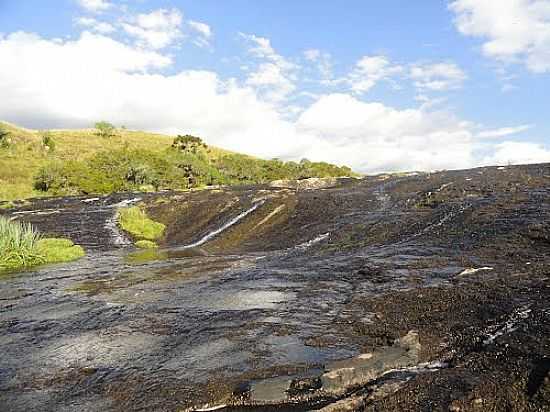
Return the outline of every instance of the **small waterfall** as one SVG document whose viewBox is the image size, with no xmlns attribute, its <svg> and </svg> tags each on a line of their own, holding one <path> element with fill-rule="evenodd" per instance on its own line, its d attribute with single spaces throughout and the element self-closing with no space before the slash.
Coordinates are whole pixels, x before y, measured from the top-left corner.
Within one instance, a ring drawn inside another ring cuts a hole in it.
<svg viewBox="0 0 550 412">
<path fill-rule="evenodd" d="M 105 222 L 104 228 L 111 232 L 111 238 L 115 246 L 121 247 L 128 246 L 132 244 L 131 240 L 119 229 L 118 224 L 118 212 L 116 212 Z"/>
<path fill-rule="evenodd" d="M 118 203 L 108 206 L 109 209 L 116 208 L 115 212 L 105 223 L 104 228 L 111 232 L 111 237 L 113 244 L 119 247 L 123 247 L 132 245 L 132 241 L 119 229 L 118 224 L 118 209 L 121 208 L 127 207 L 132 204 L 141 201 L 142 198 L 136 197 L 135 198 L 124 200 Z"/>
<path fill-rule="evenodd" d="M 261 201 L 254 203 L 252 207 L 244 211 L 237 216 L 227 222 L 223 225 L 217 229 L 209 233 L 196 242 L 190 244 L 183 247 L 185 249 L 197 247 L 202 245 L 235 224 L 254 211 L 259 207 L 265 203 L 265 200 L 261 200 Z"/>
</svg>

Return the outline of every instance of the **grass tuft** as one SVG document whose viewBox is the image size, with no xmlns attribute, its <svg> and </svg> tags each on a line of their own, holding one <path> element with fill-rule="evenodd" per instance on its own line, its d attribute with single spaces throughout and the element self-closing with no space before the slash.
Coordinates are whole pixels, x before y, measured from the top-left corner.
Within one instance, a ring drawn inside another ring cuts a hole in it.
<svg viewBox="0 0 550 412">
<path fill-rule="evenodd" d="M 164 224 L 151 220 L 144 211 L 137 206 L 120 209 L 118 213 L 118 221 L 122 229 L 130 234 L 137 239 L 153 241 L 161 238 L 166 228 Z"/>
<path fill-rule="evenodd" d="M 38 243 L 41 237 L 30 224 L 12 221 L 4 217 L 0 217 L 0 271 L 13 269 L 21 267 L 27 267 L 46 262 L 44 258 L 38 251 Z"/>
<path fill-rule="evenodd" d="M 65 239 L 50 239 L 44 238 L 29 224 L 10 220 L 0 216 L 0 272 L 22 269 L 48 263 L 55 263 L 73 261 L 85 255 L 84 250 L 79 246 L 75 246 L 72 241 Z"/>
<path fill-rule="evenodd" d="M 148 240 L 140 240 L 141 241 L 137 241 L 135 244 L 136 247 L 142 249 L 153 249 L 158 248 L 157 242 L 156 244 L 155 242 Z"/>
</svg>

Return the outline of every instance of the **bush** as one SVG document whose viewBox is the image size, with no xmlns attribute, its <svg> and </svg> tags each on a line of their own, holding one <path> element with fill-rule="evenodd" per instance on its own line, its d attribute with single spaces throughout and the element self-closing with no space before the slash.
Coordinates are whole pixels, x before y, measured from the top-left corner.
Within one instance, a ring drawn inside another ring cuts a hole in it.
<svg viewBox="0 0 550 412">
<path fill-rule="evenodd" d="M 0 148 L 8 148 L 11 144 L 10 133 L 6 130 L 0 124 Z"/>
<path fill-rule="evenodd" d="M 147 240 L 151 241 L 159 239 L 163 234 L 166 227 L 163 223 L 156 222 L 148 218 L 147 214 L 143 210 L 137 206 L 119 209 L 118 214 L 118 221 L 121 228 L 136 238 L 143 240 Z"/>
<path fill-rule="evenodd" d="M 52 135 L 48 132 L 44 132 L 42 136 L 42 145 L 47 151 L 52 152 L 55 150 L 55 142 L 53 139 Z"/>
<path fill-rule="evenodd" d="M 178 135 L 173 142 L 172 147 L 181 151 L 190 153 L 197 154 L 207 147 L 203 142 L 201 138 L 189 135 Z"/>
<path fill-rule="evenodd" d="M 95 124 L 96 132 L 97 135 L 106 138 L 114 137 L 116 129 L 115 126 L 108 122 L 104 121 L 100 121 Z"/>
</svg>

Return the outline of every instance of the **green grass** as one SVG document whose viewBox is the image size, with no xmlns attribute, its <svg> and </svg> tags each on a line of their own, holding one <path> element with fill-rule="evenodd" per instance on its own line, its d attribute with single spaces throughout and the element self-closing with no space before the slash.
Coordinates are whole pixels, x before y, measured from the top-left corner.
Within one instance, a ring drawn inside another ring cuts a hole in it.
<svg viewBox="0 0 550 412">
<path fill-rule="evenodd" d="M 38 249 L 38 243 L 41 239 L 41 237 L 30 224 L 11 221 L 4 217 L 0 217 L 0 271 L 32 266 L 39 264 L 45 263 L 45 259 Z"/>
<path fill-rule="evenodd" d="M 156 244 L 155 242 L 148 240 L 140 240 L 141 241 L 137 241 L 135 244 L 136 247 L 142 249 L 153 249 L 158 248 L 157 242 Z"/>
<path fill-rule="evenodd" d="M 75 245 L 70 239 L 52 238 L 38 240 L 37 248 L 39 252 L 44 258 L 46 263 L 59 263 L 73 261 L 85 256 L 85 251 L 81 246 Z"/>
<path fill-rule="evenodd" d="M 283 162 L 276 160 L 264 160 L 205 145 L 195 151 L 187 152 L 171 147 L 176 137 L 117 128 L 115 136 L 105 137 L 99 136 L 94 129 L 80 130 L 59 130 L 39 131 L 26 129 L 0 122 L 0 129 L 9 133 L 9 145 L 0 147 L 0 200 L 15 200 L 33 197 L 74 195 L 81 194 L 104 194 L 123 191 L 146 191 L 162 189 L 183 190 L 213 185 L 235 185 L 263 183 L 280 179 L 299 179 L 307 177 L 330 177 L 356 175 L 349 168 L 332 165 L 322 162 Z"/>
<path fill-rule="evenodd" d="M 119 209 L 118 214 L 118 221 L 121 228 L 139 240 L 144 240 L 153 241 L 161 238 L 166 228 L 164 224 L 151 220 L 141 208 L 137 206 Z"/>
<path fill-rule="evenodd" d="M 55 151 L 46 150 L 43 144 L 44 132 L 26 129 L 6 123 L 0 121 L 0 127 L 10 133 L 10 138 L 13 143 L 7 148 L 0 148 L 0 200 L 14 200 L 27 198 L 47 196 L 51 194 L 33 189 L 33 179 L 41 168 L 53 161 L 86 160 L 98 153 L 105 151 L 106 147 L 110 150 L 121 150 L 125 148 L 148 150 L 161 153 L 171 146 L 174 136 L 169 136 L 139 131 L 117 130 L 117 135 L 109 139 L 97 135 L 94 129 L 84 130 L 51 130 L 47 133 L 55 143 Z M 208 156 L 214 159 L 233 152 L 209 146 Z"/>
<path fill-rule="evenodd" d="M 79 246 L 75 246 L 70 240 L 64 239 L 55 239 L 43 238 L 30 224 L 12 221 L 0 216 L 0 272 L 10 271 L 27 268 L 48 263 L 57 263 L 75 260 L 85 255 L 84 250 Z"/>
</svg>

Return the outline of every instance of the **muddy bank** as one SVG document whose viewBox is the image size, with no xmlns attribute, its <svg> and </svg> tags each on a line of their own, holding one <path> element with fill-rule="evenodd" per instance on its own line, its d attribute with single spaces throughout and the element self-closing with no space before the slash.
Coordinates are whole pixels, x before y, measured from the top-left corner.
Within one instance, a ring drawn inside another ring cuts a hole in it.
<svg viewBox="0 0 550 412">
<path fill-rule="evenodd" d="M 124 194 L 98 198 L 45 199 L 0 212 L 34 224 L 48 234 L 69 237 L 87 248 L 88 256 L 80 262 L 48 267 L 3 278 L 0 283 L 0 336 L 3 352 L 0 358 L 0 405 L 14 411 L 191 410 L 224 405 L 224 410 L 323 410 L 421 411 L 550 410 L 550 224 L 550 165 L 537 165 L 400 176 L 380 176 L 312 190 L 283 187 L 222 188 L 190 193 Z M 139 203 L 152 217 L 168 226 L 159 250 L 138 252 L 112 222 L 117 208 Z"/>
</svg>

